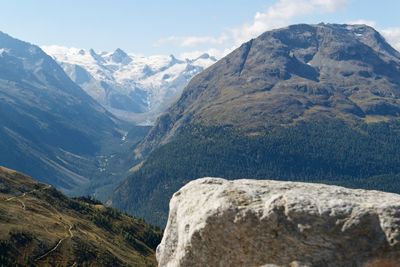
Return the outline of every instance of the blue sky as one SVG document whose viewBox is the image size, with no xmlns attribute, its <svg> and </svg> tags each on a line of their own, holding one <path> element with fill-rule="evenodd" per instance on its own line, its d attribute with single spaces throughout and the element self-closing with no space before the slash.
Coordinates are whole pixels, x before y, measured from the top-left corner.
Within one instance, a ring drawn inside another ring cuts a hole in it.
<svg viewBox="0 0 400 267">
<path fill-rule="evenodd" d="M 399 16 L 400 0 L 233 0 L 150 0 L 145 1 L 125 0 L 70 0 L 66 1 L 44 0 L 12 0 L 0 0 L 0 30 L 20 39 L 40 45 L 59 45 L 83 48 L 93 48 L 97 51 L 112 50 L 118 47 L 126 51 L 148 55 L 155 54 L 170 54 L 183 55 L 207 51 L 213 54 L 223 54 L 247 40 L 267 30 L 301 22 L 309 23 L 332 22 L 342 23 L 359 21 L 371 24 L 384 33 L 385 37 L 396 47 L 400 49 L 400 23 Z"/>
</svg>

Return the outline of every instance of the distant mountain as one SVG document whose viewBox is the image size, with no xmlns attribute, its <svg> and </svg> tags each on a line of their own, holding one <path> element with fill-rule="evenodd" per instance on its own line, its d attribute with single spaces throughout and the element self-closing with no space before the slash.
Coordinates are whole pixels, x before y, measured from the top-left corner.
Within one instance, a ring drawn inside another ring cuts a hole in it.
<svg viewBox="0 0 400 267">
<path fill-rule="evenodd" d="M 100 103 L 109 111 L 120 118 L 146 125 L 153 124 L 156 118 L 174 101 L 179 97 L 183 89 L 192 77 L 216 62 L 215 58 L 205 54 L 195 59 L 179 60 L 172 55 L 168 56 L 153 56 L 147 57 L 124 53 L 122 49 L 117 49 L 113 52 L 104 52 L 97 54 L 93 49 L 87 50 L 57 46 L 43 46 L 44 51 L 58 61 L 69 77 L 79 85 L 91 96 Z"/>
<path fill-rule="evenodd" d="M 155 249 L 160 241 L 162 234 L 160 230 L 147 224 L 142 220 L 130 217 L 114 209 L 106 207 L 99 202 L 89 198 L 68 198 L 51 186 L 37 182 L 31 178 L 15 171 L 0 167 L 0 258 L 1 266 L 157 266 L 155 258 Z"/>
<path fill-rule="evenodd" d="M 69 192 L 75 192 L 94 179 L 106 176 L 110 180 L 113 176 L 104 167 L 104 161 L 110 154 L 115 153 L 110 147 L 119 147 L 123 136 L 127 131 L 117 119 L 94 100 L 68 77 L 60 66 L 37 46 L 15 39 L 6 34 L 0 32 L 0 164 L 38 177 L 43 181 Z"/>
<path fill-rule="evenodd" d="M 157 122 L 145 139 L 135 151 L 137 157 L 143 159 L 142 163 L 134 167 L 130 176 L 115 193 L 111 203 L 115 206 L 146 217 L 154 223 L 165 224 L 168 207 L 167 201 L 176 190 L 190 180 L 204 176 L 232 178 L 246 177 L 290 180 L 313 181 L 400 192 L 400 74 L 400 53 L 391 47 L 377 31 L 365 25 L 347 25 L 327 24 L 309 25 L 301 24 L 267 32 L 243 45 L 191 80 L 179 99 Z"/>
</svg>

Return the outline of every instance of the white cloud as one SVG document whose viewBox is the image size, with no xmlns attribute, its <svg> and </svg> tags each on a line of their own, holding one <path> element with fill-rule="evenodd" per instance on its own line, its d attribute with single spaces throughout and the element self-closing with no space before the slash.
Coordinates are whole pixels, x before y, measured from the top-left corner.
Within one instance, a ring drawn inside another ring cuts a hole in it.
<svg viewBox="0 0 400 267">
<path fill-rule="evenodd" d="M 207 53 L 212 56 L 213 56 L 218 59 L 220 59 L 229 53 L 233 51 L 236 47 L 234 45 L 233 47 L 224 49 L 220 49 L 212 48 L 205 50 L 198 50 L 180 53 L 178 57 L 184 59 L 193 59 L 197 58 L 202 55 L 202 54 Z"/>
<path fill-rule="evenodd" d="M 377 25 L 378 24 L 374 21 L 370 20 L 359 19 L 357 20 L 348 21 L 347 24 L 360 25 L 365 25 L 370 26 L 375 28 Z"/>
<path fill-rule="evenodd" d="M 393 28 L 388 28 L 384 29 L 381 31 L 384 36 L 389 43 L 395 48 L 400 51 L 400 27 L 391 27 Z"/>
<path fill-rule="evenodd" d="M 316 12 L 333 12 L 347 4 L 347 0 L 280 0 L 271 6 L 263 13 L 257 12 L 251 24 L 245 24 L 241 27 L 233 30 L 234 38 L 237 45 L 252 38 L 256 37 L 265 31 L 289 25 L 296 17 L 304 16 Z"/>
<path fill-rule="evenodd" d="M 174 43 L 182 47 L 194 47 L 200 45 L 221 45 L 227 42 L 234 40 L 236 44 L 245 42 L 252 38 L 256 37 L 265 31 L 280 27 L 286 26 L 291 23 L 294 18 L 317 12 L 333 12 L 347 3 L 347 0 L 279 0 L 267 9 L 265 13 L 259 12 L 256 13 L 252 22 L 245 24 L 239 28 L 235 28 L 223 33 L 219 37 L 207 36 L 190 36 L 182 37 L 172 36 L 160 39 L 155 45 L 158 46 L 168 43 Z"/>
<path fill-rule="evenodd" d="M 292 24 L 297 18 L 316 13 L 325 13 L 334 12 L 346 6 L 349 0 L 278 0 L 267 8 L 264 12 L 257 12 L 250 23 L 246 23 L 239 27 L 228 30 L 217 36 L 187 36 L 183 37 L 173 36 L 161 39 L 157 42 L 156 46 L 160 46 L 168 43 L 183 47 L 190 47 L 195 50 L 181 54 L 181 58 L 193 58 L 206 52 L 218 58 L 222 57 L 233 50 L 233 47 L 237 46 L 244 42 L 256 37 L 266 31 L 286 26 Z M 400 27 L 393 27 L 379 30 L 387 41 L 397 49 L 400 50 Z M 346 22 L 350 24 L 364 24 L 376 28 L 377 24 L 375 21 L 362 19 Z M 199 46 L 208 47 L 204 49 L 199 49 Z"/>
<path fill-rule="evenodd" d="M 202 45 L 221 45 L 229 38 L 226 34 L 222 34 L 222 35 L 218 37 L 206 36 L 189 36 L 183 37 L 171 36 L 164 38 L 160 39 L 155 45 L 156 46 L 160 46 L 166 43 L 172 43 L 179 46 L 184 47 L 194 47 Z"/>
<path fill-rule="evenodd" d="M 197 48 L 200 46 L 210 47 L 204 50 L 218 50 L 220 55 L 224 55 L 232 50 L 231 46 L 237 46 L 244 42 L 256 37 L 267 30 L 286 26 L 292 23 L 295 18 L 318 12 L 333 12 L 346 5 L 348 0 L 277 0 L 274 4 L 269 6 L 265 12 L 258 12 L 256 13 L 252 22 L 246 23 L 240 27 L 231 29 L 224 32 L 217 36 L 185 36 L 181 37 L 177 36 L 170 36 L 159 40 L 154 46 L 161 46 L 169 43 L 182 47 L 188 47 Z M 198 49 L 190 53 L 198 53 Z M 229 46 L 229 50 L 225 48 Z"/>
</svg>

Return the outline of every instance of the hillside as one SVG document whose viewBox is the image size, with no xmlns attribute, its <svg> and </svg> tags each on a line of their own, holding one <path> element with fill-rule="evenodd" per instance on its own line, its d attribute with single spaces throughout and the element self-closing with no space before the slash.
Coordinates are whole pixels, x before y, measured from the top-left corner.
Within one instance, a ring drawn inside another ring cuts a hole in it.
<svg viewBox="0 0 400 267">
<path fill-rule="evenodd" d="M 144 56 L 133 54 L 128 54 L 119 48 L 112 52 L 105 52 L 97 53 L 92 49 L 88 50 L 58 46 L 43 46 L 44 51 L 55 59 L 74 82 L 81 86 L 86 92 L 108 110 L 121 119 L 136 122 L 143 125 L 152 125 L 157 117 L 167 109 L 180 95 L 190 79 L 212 64 L 216 62 L 215 58 L 205 53 L 198 58 L 181 60 L 172 55 L 167 56 L 163 55 Z"/>
<path fill-rule="evenodd" d="M 124 125 L 94 100 L 69 78 L 58 64 L 38 47 L 29 43 L 18 40 L 6 34 L 0 32 L 0 151 L 0 161 L 2 165 L 27 173 L 68 192 L 74 192 L 89 184 L 93 180 L 105 177 L 110 178 L 118 169 L 123 169 L 122 164 L 111 170 L 103 167 L 105 160 L 110 160 L 111 155 L 120 152 L 120 145 L 130 146 L 138 141 L 127 138 L 122 140 L 124 134 L 128 132 L 132 127 L 128 125 Z M 143 136 L 140 129 L 132 131 L 129 136 Z"/>
<path fill-rule="evenodd" d="M 51 186 L 36 182 L 31 178 L 15 171 L 0 167 L 0 266 L 156 266 L 155 255 L 155 249 L 161 238 L 161 231 L 147 224 L 142 220 L 130 217 L 114 209 L 106 207 L 94 200 L 85 198 L 69 199 Z"/>
<path fill-rule="evenodd" d="M 372 28 L 364 25 L 347 25 L 327 24 L 309 25 L 301 24 L 267 32 L 243 45 L 191 80 L 178 101 L 159 120 L 135 151 L 136 157 L 143 160 L 119 187 L 112 198 L 113 205 L 162 225 L 167 221 L 167 201 L 176 190 L 190 180 L 207 176 L 229 178 L 252 177 L 262 179 L 313 181 L 395 192 L 400 192 L 399 174 L 400 158 L 398 152 L 400 148 L 400 54 L 388 44 L 382 36 Z"/>
<path fill-rule="evenodd" d="M 170 108 L 167 114 L 163 115 L 137 153 L 141 153 L 152 147 L 167 142 L 181 127 L 188 124 L 215 125 L 233 127 L 248 135 L 263 134 L 269 126 L 284 125 L 292 125 L 299 121 L 308 121 L 326 117 L 349 121 L 383 121 L 400 114 L 400 76 L 400 53 L 391 47 L 377 31 L 370 27 L 361 25 L 342 25 L 330 24 L 308 25 L 302 24 L 268 32 L 246 43 L 192 80 L 177 103 Z"/>
</svg>

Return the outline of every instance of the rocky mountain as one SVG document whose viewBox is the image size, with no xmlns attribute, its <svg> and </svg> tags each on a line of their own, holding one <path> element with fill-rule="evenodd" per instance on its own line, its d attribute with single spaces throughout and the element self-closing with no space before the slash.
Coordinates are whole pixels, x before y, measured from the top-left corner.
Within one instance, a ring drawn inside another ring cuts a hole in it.
<svg viewBox="0 0 400 267">
<path fill-rule="evenodd" d="M 109 111 L 120 118 L 146 125 L 153 124 L 156 118 L 179 97 L 183 89 L 191 78 L 209 66 L 216 62 L 215 58 L 205 54 L 197 58 L 181 60 L 176 58 L 172 55 L 168 56 L 153 56 L 147 57 L 126 53 L 119 48 L 112 52 L 104 52 L 97 54 L 92 48 L 88 51 L 81 49 L 56 46 L 43 46 L 44 51 L 57 60 L 71 79 L 79 85 L 91 96 L 101 104 Z"/>
<path fill-rule="evenodd" d="M 106 176 L 109 180 L 113 175 L 104 166 L 110 155 L 117 152 L 111 148 L 120 148 L 120 143 L 130 144 L 120 139 L 129 131 L 113 116 L 94 100 L 69 78 L 58 64 L 37 46 L 15 39 L 4 33 L 0 33 L 0 151 L 0 164 L 21 171 L 40 178 L 44 182 L 49 183 L 69 192 L 79 190 L 93 179 Z"/>
<path fill-rule="evenodd" d="M 2 266 L 156 266 L 154 251 L 161 238 L 162 234 L 160 230 L 147 224 L 142 220 L 131 217 L 121 213 L 114 209 L 106 207 L 99 202 L 89 198 L 68 198 L 51 186 L 37 182 L 31 178 L 15 171 L 0 167 L 0 261 Z"/>
<path fill-rule="evenodd" d="M 393 267 L 398 266 L 400 255 L 400 224 L 398 216 L 400 209 L 400 195 L 374 191 L 352 190 L 341 187 L 302 183 L 270 181 L 244 180 L 229 181 L 217 178 L 204 178 L 189 183 L 173 195 L 170 204 L 170 212 L 168 222 L 162 242 L 157 249 L 157 258 L 159 266 L 171 267 L 218 266 L 269 266 L 273 267 L 296 266 L 312 267 L 321 266 L 346 266 Z"/>
<path fill-rule="evenodd" d="M 383 37 L 371 27 L 360 25 L 321 25 L 316 26 L 308 25 L 297 25 L 284 29 L 268 32 L 246 43 L 203 73 L 198 76 L 189 84 L 179 102 L 170 109 L 168 114 L 162 117 L 155 130 L 169 123 L 162 133 L 152 134 L 142 147 L 149 147 L 152 142 L 165 143 L 181 126 L 189 123 L 198 124 L 232 126 L 243 130 L 249 135 L 258 135 L 271 125 L 288 125 L 298 122 L 324 116 L 335 117 L 346 116 L 350 119 L 368 121 L 385 120 L 380 116 L 396 117 L 400 114 L 399 89 L 400 53 L 387 44 Z M 153 136 L 163 136 L 158 142 Z"/>
<path fill-rule="evenodd" d="M 165 224 L 167 216 L 167 201 L 174 192 L 188 181 L 201 177 L 210 176 L 232 179 L 241 177 L 268 178 L 282 180 L 316 181 L 358 187 L 378 189 L 400 193 L 400 160 L 398 152 L 400 148 L 400 54 L 388 44 L 382 36 L 372 28 L 364 25 L 317 24 L 313 25 L 300 24 L 267 32 L 243 45 L 192 79 L 177 102 L 160 118 L 142 143 L 135 150 L 136 156 L 143 161 L 134 167 L 130 175 L 114 194 L 112 202 L 115 206 L 143 216 L 155 223 Z"/>
</svg>

